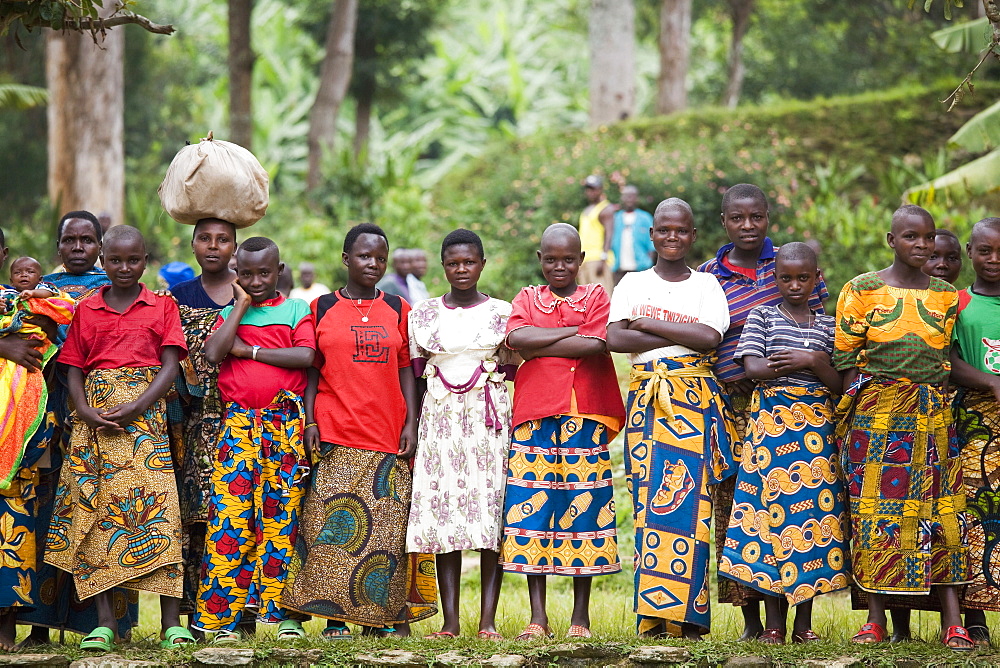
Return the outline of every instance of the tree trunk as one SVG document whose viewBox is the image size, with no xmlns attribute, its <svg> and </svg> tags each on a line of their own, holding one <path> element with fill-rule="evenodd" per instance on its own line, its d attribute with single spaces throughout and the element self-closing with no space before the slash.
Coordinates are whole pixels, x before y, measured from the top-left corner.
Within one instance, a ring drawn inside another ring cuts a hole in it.
<svg viewBox="0 0 1000 668">
<path fill-rule="evenodd" d="M 253 130 L 251 97 L 252 83 L 252 75 L 255 57 L 251 47 L 251 17 L 253 0 L 228 0 L 228 26 L 229 36 L 228 53 L 230 109 L 229 107 L 230 133 L 229 140 L 250 150 L 252 145 L 252 134 Z"/>
<path fill-rule="evenodd" d="M 373 87 L 365 86 L 357 91 L 355 98 L 356 102 L 355 117 L 355 133 L 353 145 L 355 156 L 360 157 L 364 150 L 368 142 L 370 130 L 374 91 Z"/>
<path fill-rule="evenodd" d="M 308 171 L 307 186 L 310 190 L 319 185 L 321 175 L 320 171 L 323 154 L 332 149 L 336 134 L 336 122 L 340 107 L 346 95 L 351 79 L 358 5 L 358 0 L 335 0 L 327 32 L 325 44 L 326 50 L 321 69 L 319 86 L 316 99 L 310 113 L 308 137 Z"/>
<path fill-rule="evenodd" d="M 61 212 L 84 209 L 97 214 L 108 213 L 114 225 L 124 221 L 124 31 L 120 28 L 97 34 L 97 45 L 89 33 L 46 31 L 46 79 L 50 97 L 47 109 L 48 135 L 48 192 L 51 203 Z M 115 3 L 107 3 L 100 15 L 105 16 L 114 11 Z"/>
<path fill-rule="evenodd" d="M 591 0 L 589 24 L 590 78 L 590 124 L 597 125 L 617 122 L 635 115 L 635 13 L 633 0 Z"/>
<path fill-rule="evenodd" d="M 745 66 L 743 58 L 743 41 L 749 26 L 752 13 L 754 9 L 755 0 L 728 0 L 732 22 L 732 38 L 728 62 L 728 79 L 722 102 L 727 108 L 736 108 L 740 98 L 745 74 Z"/>
<path fill-rule="evenodd" d="M 667 114 L 687 108 L 687 93 L 686 84 L 689 62 L 692 4 L 692 0 L 662 0 L 660 15 L 660 26 L 659 41 L 660 67 L 656 110 L 658 114 Z"/>
</svg>

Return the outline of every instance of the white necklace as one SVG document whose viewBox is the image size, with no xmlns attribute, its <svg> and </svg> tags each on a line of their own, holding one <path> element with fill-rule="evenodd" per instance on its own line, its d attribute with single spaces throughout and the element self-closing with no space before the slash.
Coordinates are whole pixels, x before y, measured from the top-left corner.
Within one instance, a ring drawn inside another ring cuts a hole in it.
<svg viewBox="0 0 1000 668">
<path fill-rule="evenodd" d="M 376 287 L 375 293 L 375 297 L 372 298 L 372 301 L 367 312 L 362 312 L 360 306 L 363 300 L 358 298 L 355 305 L 355 298 L 348 293 L 345 286 L 342 291 L 349 299 L 351 303 L 361 316 L 361 322 L 367 323 L 369 320 L 368 313 L 369 315 L 378 297 L 379 291 Z"/>
<path fill-rule="evenodd" d="M 807 316 L 806 326 L 802 327 L 800 323 L 786 311 L 780 303 L 777 307 L 779 311 L 789 320 L 795 324 L 798 329 L 805 329 L 806 331 L 804 338 L 804 347 L 810 347 L 811 339 L 811 335 L 810 333 L 815 316 L 810 312 L 809 316 Z"/>
</svg>

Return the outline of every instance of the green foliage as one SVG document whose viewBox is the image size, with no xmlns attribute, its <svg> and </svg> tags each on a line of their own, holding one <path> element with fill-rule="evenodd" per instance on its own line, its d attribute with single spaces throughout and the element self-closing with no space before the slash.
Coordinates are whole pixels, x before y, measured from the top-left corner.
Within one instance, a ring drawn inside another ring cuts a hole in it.
<svg viewBox="0 0 1000 668">
<path fill-rule="evenodd" d="M 48 102 L 48 91 L 43 88 L 21 84 L 0 84 L 0 109 L 16 109 L 21 110 L 44 105 Z"/>
<path fill-rule="evenodd" d="M 678 196 L 692 204 L 700 232 L 690 260 L 692 265 L 710 257 L 726 239 L 718 221 L 721 191 L 738 181 L 760 184 L 771 200 L 771 234 L 776 242 L 812 237 L 820 240 L 832 290 L 855 274 L 888 261 L 883 229 L 906 187 L 917 184 L 927 171 L 937 172 L 938 149 L 970 112 L 944 114 L 931 91 L 924 89 L 899 89 L 893 91 L 811 103 L 791 102 L 761 108 L 703 109 L 662 119 L 638 121 L 584 132 L 567 131 L 515 141 L 494 148 L 462 170 L 448 177 L 434 190 L 434 220 L 431 237 L 438 238 L 454 227 L 468 227 L 482 234 L 492 260 L 484 274 L 484 287 L 494 295 L 510 297 L 523 285 L 540 281 L 534 254 L 541 232 L 551 222 L 575 222 L 584 202 L 579 183 L 591 171 L 606 175 L 612 202 L 625 182 L 639 186 L 642 207 L 650 210 L 665 196 Z M 900 161 L 900 157 L 930 153 L 932 158 Z M 940 208 L 938 218 L 952 220 L 954 213 Z M 985 86 L 984 99 L 996 94 L 997 86 Z"/>
<path fill-rule="evenodd" d="M 930 35 L 939 48 L 949 53 L 977 53 L 990 43 L 992 30 L 989 20 L 985 18 L 980 18 L 949 26 L 936 31 Z"/>
</svg>

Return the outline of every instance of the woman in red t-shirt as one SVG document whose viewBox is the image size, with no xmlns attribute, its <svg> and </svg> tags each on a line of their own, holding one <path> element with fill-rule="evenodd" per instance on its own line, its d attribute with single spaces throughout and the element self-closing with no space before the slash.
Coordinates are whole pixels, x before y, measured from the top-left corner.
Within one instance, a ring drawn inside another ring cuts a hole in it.
<svg viewBox="0 0 1000 668">
<path fill-rule="evenodd" d="M 395 626 L 436 614 L 433 556 L 406 555 L 405 542 L 412 481 L 409 463 L 416 447 L 417 399 L 408 348 L 407 318 L 410 308 L 404 299 L 378 290 L 375 286 L 385 273 L 389 247 L 385 234 L 376 224 L 361 224 L 347 232 L 342 257 L 349 275 L 346 287 L 316 299 L 311 305 L 317 335 L 317 354 L 304 398 L 307 421 L 303 438 L 314 460 L 313 479 L 300 520 L 301 537 L 283 597 L 285 607 L 329 620 L 324 637 L 350 638 L 346 621 L 361 625 L 364 633 L 392 634 Z"/>
</svg>

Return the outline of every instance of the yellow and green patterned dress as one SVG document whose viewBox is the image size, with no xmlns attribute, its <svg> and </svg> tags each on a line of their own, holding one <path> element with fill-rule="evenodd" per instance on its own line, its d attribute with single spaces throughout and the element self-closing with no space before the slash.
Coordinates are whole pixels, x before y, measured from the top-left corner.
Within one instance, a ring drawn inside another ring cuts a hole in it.
<svg viewBox="0 0 1000 668">
<path fill-rule="evenodd" d="M 839 371 L 856 367 L 860 373 L 838 406 L 839 425 L 837 433 L 849 497 L 853 531 L 852 548 L 853 575 L 857 585 L 866 592 L 884 594 L 927 594 L 931 585 L 964 583 L 967 578 L 966 532 L 968 524 L 959 449 L 944 386 L 950 371 L 950 342 L 957 311 L 957 291 L 949 284 L 932 276 L 927 290 L 890 287 L 875 273 L 866 273 L 851 280 L 844 288 L 838 301 L 834 364 Z"/>
</svg>

